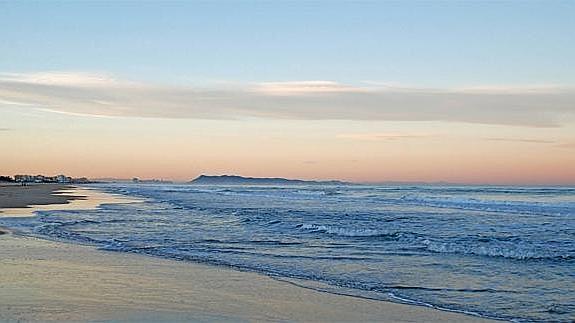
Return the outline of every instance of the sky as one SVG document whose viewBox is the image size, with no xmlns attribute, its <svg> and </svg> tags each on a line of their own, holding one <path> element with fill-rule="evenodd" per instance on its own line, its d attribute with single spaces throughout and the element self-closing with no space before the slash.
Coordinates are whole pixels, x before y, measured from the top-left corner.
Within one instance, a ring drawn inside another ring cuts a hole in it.
<svg viewBox="0 0 575 323">
<path fill-rule="evenodd" d="M 331 1 L 89 2 L 26 1 L 0 3 L 0 173 L 10 175 L 22 173 L 63 174 L 88 177 L 157 178 L 184 181 L 202 174 L 232 174 L 310 179 L 337 179 L 361 182 L 407 181 L 535 185 L 575 185 L 575 1 L 373 1 Z"/>
</svg>

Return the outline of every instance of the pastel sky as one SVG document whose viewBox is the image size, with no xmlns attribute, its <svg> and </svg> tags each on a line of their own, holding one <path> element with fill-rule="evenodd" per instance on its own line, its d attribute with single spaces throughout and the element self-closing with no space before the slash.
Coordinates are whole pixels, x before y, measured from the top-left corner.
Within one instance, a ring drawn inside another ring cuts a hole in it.
<svg viewBox="0 0 575 323">
<path fill-rule="evenodd" d="M 167 2 L 0 2 L 0 175 L 21 173 L 66 174 L 74 176 L 188 180 L 200 174 L 233 174 L 311 179 L 337 179 L 365 182 L 402 181 L 445 181 L 462 183 L 575 185 L 575 1 L 421 2 L 255 1 Z"/>
</svg>

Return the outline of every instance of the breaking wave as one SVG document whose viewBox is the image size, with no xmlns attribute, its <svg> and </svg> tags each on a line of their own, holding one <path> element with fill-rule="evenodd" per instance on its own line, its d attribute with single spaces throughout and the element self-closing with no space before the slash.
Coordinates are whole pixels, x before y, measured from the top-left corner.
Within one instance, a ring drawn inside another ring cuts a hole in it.
<svg viewBox="0 0 575 323">
<path fill-rule="evenodd" d="M 515 201 L 489 200 L 473 198 L 455 197 L 446 197 L 420 196 L 412 194 L 408 194 L 400 197 L 398 201 L 405 204 L 411 204 L 434 207 L 495 212 L 504 212 L 522 214 L 560 215 L 575 214 L 575 203 L 571 202 L 561 202 L 551 203 L 531 201 Z"/>
<path fill-rule="evenodd" d="M 506 238 L 502 239 L 479 237 L 468 237 L 464 239 L 454 239 L 454 241 L 446 241 L 433 237 L 429 237 L 413 232 L 390 232 L 379 230 L 355 228 L 348 228 L 325 225 L 309 224 L 299 224 L 296 227 L 306 232 L 313 233 L 319 233 L 344 237 L 367 238 L 375 238 L 387 240 L 392 240 L 403 244 L 407 247 L 420 248 L 436 253 L 451 253 L 475 256 L 500 257 L 518 260 L 571 260 L 575 259 L 575 251 L 563 253 L 553 251 L 549 246 L 543 247 L 536 247 L 518 238 Z"/>
</svg>

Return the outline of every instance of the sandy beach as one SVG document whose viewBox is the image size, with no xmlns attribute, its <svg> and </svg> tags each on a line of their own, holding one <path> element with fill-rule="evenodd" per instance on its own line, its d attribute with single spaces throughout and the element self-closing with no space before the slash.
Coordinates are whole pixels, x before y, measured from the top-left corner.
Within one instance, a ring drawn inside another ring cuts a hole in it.
<svg viewBox="0 0 575 323">
<path fill-rule="evenodd" d="M 58 210 L 67 209 L 92 209 L 97 207 L 102 204 L 128 203 L 141 201 L 140 200 L 114 194 L 103 193 L 99 191 L 75 186 L 59 184 L 34 184 L 26 186 L 10 185 L 0 185 L 0 217 L 24 217 L 33 216 L 36 211 Z"/>
<path fill-rule="evenodd" d="M 352 322 L 363 321 L 396 322 L 478 322 L 487 320 L 461 314 L 441 311 L 424 307 L 399 304 L 331 294 L 300 287 L 259 274 L 238 271 L 227 268 L 123 253 L 101 251 L 89 246 L 50 241 L 20 235 L 16 232 L 8 232 L 0 236 L 2 255 L 0 262 L 0 321 L 190 321 L 331 321 Z M 72 202 L 67 204 L 52 204 L 54 208 L 96 207 L 101 203 L 123 203 L 136 201 L 91 190 L 67 187 L 41 186 L 18 191 L 18 201 L 12 201 L 15 188 L 0 187 L 0 205 L 13 207 L 24 201 L 30 205 Z M 82 205 L 74 204 L 74 198 L 58 195 L 54 198 L 53 193 L 62 189 L 73 189 L 70 195 L 92 203 Z M 26 208 L 27 216 L 42 207 Z"/>
<path fill-rule="evenodd" d="M 18 184 L 0 184 L 0 213 L 2 209 L 11 208 L 25 208 L 31 205 L 65 204 L 77 199 L 84 199 L 83 196 L 61 194 L 61 191 L 68 189 L 68 190 L 74 188 L 70 185 L 58 184 L 29 184 L 25 186 L 22 186 Z"/>
</svg>

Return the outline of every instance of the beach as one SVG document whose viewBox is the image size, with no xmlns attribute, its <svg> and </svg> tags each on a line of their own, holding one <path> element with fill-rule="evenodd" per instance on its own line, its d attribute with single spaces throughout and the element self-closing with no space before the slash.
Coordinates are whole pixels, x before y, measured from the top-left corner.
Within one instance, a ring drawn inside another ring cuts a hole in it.
<svg viewBox="0 0 575 323">
<path fill-rule="evenodd" d="M 139 200 L 115 194 L 110 194 L 70 185 L 60 184 L 30 184 L 23 186 L 12 184 L 5 185 L 0 185 L 0 217 L 26 217 L 33 216 L 36 211 L 58 210 L 93 209 L 102 204 L 108 204 L 138 202 Z"/>
<path fill-rule="evenodd" d="M 69 195 L 58 193 L 67 189 L 71 189 L 74 187 L 63 184 L 28 184 L 25 186 L 9 183 L 11 184 L 0 184 L 0 209 L 13 208 L 25 208 L 31 205 L 39 205 L 64 204 L 77 199 L 83 199 L 83 196 Z"/>
<path fill-rule="evenodd" d="M 476 317 L 419 306 L 407 305 L 327 293 L 301 287 L 260 274 L 233 270 L 226 267 L 163 259 L 147 256 L 99 250 L 91 246 L 46 240 L 21 235 L 5 229 L 5 234 L 1 235 L 2 256 L 0 263 L 0 321 L 180 321 L 184 320 L 207 321 L 314 321 L 455 322 L 477 322 L 486 320 Z M 97 207 L 97 203 L 131 203 L 136 201 L 92 190 L 70 187 L 46 187 L 18 190 L 18 200 L 33 205 L 52 203 L 52 208 L 81 207 Z M 15 191 L 4 191 L 0 196 L 2 206 L 14 207 L 15 202 L 8 201 Z M 49 196 L 61 189 L 73 189 L 72 197 Z M 96 199 L 92 205 L 73 205 L 79 194 L 87 201 Z M 40 207 L 26 208 L 28 216 Z M 0 190 L 15 190 L 4 185 Z"/>
</svg>

